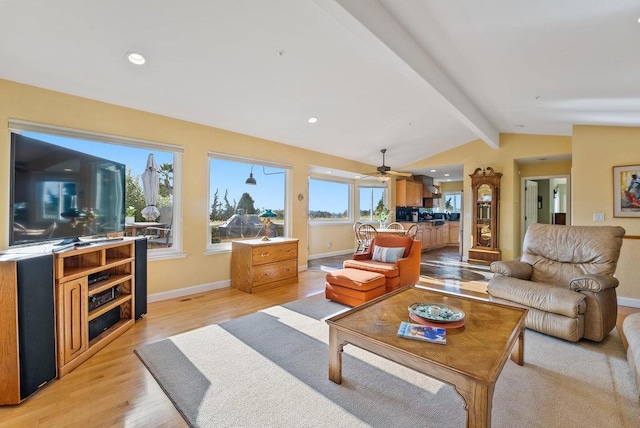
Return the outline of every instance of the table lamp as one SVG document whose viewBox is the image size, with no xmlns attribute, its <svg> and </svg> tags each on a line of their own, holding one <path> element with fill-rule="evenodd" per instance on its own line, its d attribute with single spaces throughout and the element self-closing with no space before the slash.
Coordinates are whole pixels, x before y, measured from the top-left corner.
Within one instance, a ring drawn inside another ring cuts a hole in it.
<svg viewBox="0 0 640 428">
<path fill-rule="evenodd" d="M 260 220 L 262 221 L 265 233 L 264 237 L 262 239 L 263 241 L 267 241 L 269 240 L 270 228 L 273 224 L 270 219 L 277 217 L 277 214 L 274 214 L 271 209 L 266 209 L 265 212 L 259 215 Z"/>
</svg>

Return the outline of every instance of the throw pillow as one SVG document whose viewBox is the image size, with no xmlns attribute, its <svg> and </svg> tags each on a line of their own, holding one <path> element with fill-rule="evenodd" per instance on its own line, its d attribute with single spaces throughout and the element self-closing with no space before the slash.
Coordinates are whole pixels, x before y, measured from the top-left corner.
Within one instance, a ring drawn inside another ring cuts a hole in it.
<svg viewBox="0 0 640 428">
<path fill-rule="evenodd" d="M 393 263 L 398 259 L 402 258 L 405 248 L 403 247 L 383 247 L 374 245 L 374 249 L 372 257 L 372 261 L 377 261 L 389 263 Z"/>
</svg>

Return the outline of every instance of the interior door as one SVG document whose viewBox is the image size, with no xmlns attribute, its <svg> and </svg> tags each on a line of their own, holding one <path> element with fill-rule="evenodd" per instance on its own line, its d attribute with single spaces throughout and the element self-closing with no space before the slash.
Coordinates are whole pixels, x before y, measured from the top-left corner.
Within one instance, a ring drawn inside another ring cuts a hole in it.
<svg viewBox="0 0 640 428">
<path fill-rule="evenodd" d="M 525 233 L 530 225 L 538 222 L 537 204 L 538 196 L 538 182 L 530 180 L 526 180 L 525 183 Z"/>
</svg>

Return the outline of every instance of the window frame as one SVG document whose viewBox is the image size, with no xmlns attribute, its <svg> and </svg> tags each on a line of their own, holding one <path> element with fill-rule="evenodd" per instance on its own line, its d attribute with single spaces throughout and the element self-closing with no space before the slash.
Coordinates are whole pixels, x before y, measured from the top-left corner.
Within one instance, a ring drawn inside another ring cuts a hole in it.
<svg viewBox="0 0 640 428">
<path fill-rule="evenodd" d="M 361 188 L 378 188 L 383 189 L 384 194 L 383 199 L 383 204 L 388 207 L 390 207 L 389 200 L 389 187 L 388 182 L 372 181 L 359 181 L 356 183 L 357 193 L 357 201 L 355 201 L 357 212 L 358 219 L 355 221 L 376 222 L 378 221 L 373 217 L 376 207 L 377 206 L 371 206 L 371 214 L 369 219 L 359 219 L 360 213 L 360 209 L 361 203 L 360 198 Z"/>
<path fill-rule="evenodd" d="M 455 206 L 454 209 L 450 212 L 462 212 L 463 196 L 463 192 L 461 191 L 451 191 L 447 192 L 443 192 L 442 197 L 442 206 L 443 212 L 447 212 L 446 205 L 447 195 L 451 196 L 452 197 L 459 197 L 460 203 L 461 204 L 456 211 Z"/>
<path fill-rule="evenodd" d="M 211 166 L 210 159 L 213 158 L 235 162 L 245 163 L 250 165 L 284 169 L 284 202 L 285 206 L 284 223 L 284 237 L 291 237 L 293 228 L 291 211 L 293 207 L 291 192 L 293 176 L 293 169 L 292 165 L 269 161 L 261 159 L 235 155 L 219 152 L 209 151 L 207 155 L 208 167 L 208 179 L 207 181 L 208 195 L 205 217 L 207 223 L 205 239 L 205 243 L 206 249 L 204 254 L 212 254 L 227 253 L 231 252 L 232 242 L 211 243 L 211 232 L 209 224 L 209 218 L 211 206 L 211 199 L 213 190 L 211 187 Z"/>
<path fill-rule="evenodd" d="M 182 197 L 181 193 L 182 173 L 182 163 L 184 150 L 182 146 L 134 138 L 64 127 L 14 119 L 9 119 L 9 132 L 18 133 L 31 132 L 69 138 L 93 141 L 97 143 L 117 145 L 141 149 L 158 150 L 173 153 L 173 219 L 171 231 L 172 237 L 172 247 L 148 249 L 148 259 L 162 259 L 180 257 L 184 257 L 182 250 Z"/>
</svg>

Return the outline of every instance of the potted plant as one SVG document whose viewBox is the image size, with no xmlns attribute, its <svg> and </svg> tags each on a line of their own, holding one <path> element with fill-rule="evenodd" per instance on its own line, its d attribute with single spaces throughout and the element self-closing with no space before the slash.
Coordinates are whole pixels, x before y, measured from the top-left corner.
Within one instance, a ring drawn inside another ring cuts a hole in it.
<svg viewBox="0 0 640 428">
<path fill-rule="evenodd" d="M 380 228 L 383 229 L 385 228 L 390 214 L 390 210 L 386 206 L 382 205 L 379 205 L 374 213 L 374 218 L 378 220 L 380 224 Z"/>
<path fill-rule="evenodd" d="M 126 208 L 125 213 L 125 224 L 131 224 L 135 222 L 135 207 L 131 206 L 130 206 Z"/>
</svg>

